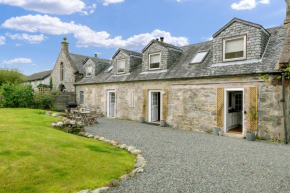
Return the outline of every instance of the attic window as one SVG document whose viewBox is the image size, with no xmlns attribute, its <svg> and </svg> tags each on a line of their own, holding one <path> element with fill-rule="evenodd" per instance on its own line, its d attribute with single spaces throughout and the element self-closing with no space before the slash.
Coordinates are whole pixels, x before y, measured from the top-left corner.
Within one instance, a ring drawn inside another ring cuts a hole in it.
<svg viewBox="0 0 290 193">
<path fill-rule="evenodd" d="M 241 36 L 239 37 L 238 37 L 226 39 L 223 40 L 223 61 L 228 61 L 241 60 L 246 59 L 246 36 Z"/>
<path fill-rule="evenodd" d="M 91 77 L 92 75 L 92 69 L 93 71 L 92 67 L 87 67 L 86 74 L 87 77 Z"/>
<path fill-rule="evenodd" d="M 108 73 L 112 71 L 113 67 L 114 66 L 110 66 L 107 70 L 106 72 L 108 72 Z"/>
<path fill-rule="evenodd" d="M 206 57 L 208 53 L 208 51 L 205 51 L 197 53 L 195 57 L 194 58 L 191 63 L 195 64 L 198 63 L 202 63 Z"/>
<path fill-rule="evenodd" d="M 153 70 L 160 69 L 161 57 L 161 53 L 155 53 L 153 54 L 149 54 L 149 70 Z"/>
<path fill-rule="evenodd" d="M 122 60 L 118 60 L 117 63 L 117 72 L 118 74 L 125 73 L 125 59 L 120 59 Z"/>
</svg>

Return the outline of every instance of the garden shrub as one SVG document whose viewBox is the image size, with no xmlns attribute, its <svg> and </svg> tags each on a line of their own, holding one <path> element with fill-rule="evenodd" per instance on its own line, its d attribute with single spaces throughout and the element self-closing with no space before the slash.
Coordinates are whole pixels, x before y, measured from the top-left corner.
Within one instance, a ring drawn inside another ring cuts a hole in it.
<svg viewBox="0 0 290 193">
<path fill-rule="evenodd" d="M 51 109 L 53 106 L 54 100 L 55 102 L 56 96 L 58 94 L 54 93 L 36 93 L 34 96 L 34 108 L 41 109 Z"/>
<path fill-rule="evenodd" d="M 18 69 L 6 69 L 0 68 L 0 86 L 5 83 L 22 83 L 26 81 L 27 80 L 26 76 L 21 73 Z"/>
<path fill-rule="evenodd" d="M 34 98 L 33 100 L 34 91 L 31 85 L 22 85 L 10 83 L 6 83 L 2 84 L 0 92 L 1 94 L 1 107 L 12 108 L 28 108 L 33 106 Z"/>
</svg>

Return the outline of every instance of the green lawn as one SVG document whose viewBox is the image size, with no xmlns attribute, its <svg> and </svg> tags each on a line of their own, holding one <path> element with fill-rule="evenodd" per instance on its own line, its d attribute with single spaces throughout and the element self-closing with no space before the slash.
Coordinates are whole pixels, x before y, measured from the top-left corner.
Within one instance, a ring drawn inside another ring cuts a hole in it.
<svg viewBox="0 0 290 193">
<path fill-rule="evenodd" d="M 81 137 L 50 128 L 51 123 L 57 119 L 40 114 L 40 110 L 22 109 L 0 109 L 0 193 L 4 192 L 23 193 L 27 192 L 31 193 L 36 192 L 77 192 L 84 189 L 89 189 L 93 190 L 106 184 L 112 179 L 116 179 L 124 174 L 134 166 L 134 157 L 126 152 L 107 144 L 91 139 Z"/>
</svg>

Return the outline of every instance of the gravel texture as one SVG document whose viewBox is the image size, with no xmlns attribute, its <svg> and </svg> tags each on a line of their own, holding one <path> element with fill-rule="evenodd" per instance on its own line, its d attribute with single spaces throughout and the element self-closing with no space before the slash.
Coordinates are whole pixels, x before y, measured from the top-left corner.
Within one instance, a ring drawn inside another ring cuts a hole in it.
<svg viewBox="0 0 290 193">
<path fill-rule="evenodd" d="M 141 150 L 143 155 L 148 162 L 145 168 L 145 172 L 139 174 L 135 177 L 124 182 L 119 186 L 106 192 L 130 192 L 134 193 L 153 192 L 179 193 L 192 192 L 290 192 L 290 146 L 265 142 L 249 142 L 243 139 L 239 139 L 224 137 L 220 137 L 197 132 L 177 130 L 170 128 L 166 128 L 133 122 L 102 118 L 95 127 L 87 127 L 86 131 L 112 140 L 116 140 L 122 144 L 131 145 Z"/>
</svg>

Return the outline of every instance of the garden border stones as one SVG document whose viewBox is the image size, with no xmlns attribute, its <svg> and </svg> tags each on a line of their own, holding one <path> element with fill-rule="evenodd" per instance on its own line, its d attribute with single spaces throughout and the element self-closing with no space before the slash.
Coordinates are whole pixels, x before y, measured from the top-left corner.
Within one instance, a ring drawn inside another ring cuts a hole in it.
<svg viewBox="0 0 290 193">
<path fill-rule="evenodd" d="M 109 182 L 108 187 L 103 187 L 96 189 L 92 191 L 88 190 L 84 190 L 77 192 L 80 193 L 100 193 L 107 190 L 111 187 L 115 187 L 119 185 L 120 183 L 125 181 L 133 177 L 138 173 L 143 173 L 144 171 L 144 167 L 146 166 L 147 162 L 141 153 L 142 153 L 142 151 L 138 149 L 137 149 L 133 146 L 128 146 L 125 144 L 119 144 L 117 141 L 113 140 L 106 139 L 105 137 L 101 137 L 96 135 L 95 136 L 89 133 L 85 132 L 78 132 L 79 136 L 81 136 L 97 140 L 102 141 L 111 145 L 127 151 L 136 157 L 135 160 L 136 163 L 132 171 L 120 177 L 119 178 L 118 180 L 114 179 Z M 53 123 L 52 122 L 51 127 L 57 127 L 61 128 L 67 126 L 67 125 L 71 125 L 71 127 L 79 127 L 84 125 L 80 122 L 76 123 L 75 121 L 70 120 L 66 117 L 64 116 L 60 116 L 64 114 L 55 114 L 48 112 L 46 112 L 45 116 L 50 116 L 55 115 L 52 117 L 56 117 L 63 118 L 63 122 L 59 122 Z"/>
<path fill-rule="evenodd" d="M 130 172 L 120 177 L 119 178 L 118 180 L 114 179 L 109 182 L 108 187 L 104 187 L 96 189 L 92 191 L 88 190 L 84 190 L 77 193 L 100 193 L 107 190 L 111 187 L 115 187 L 119 185 L 120 183 L 125 181 L 135 176 L 137 172 L 138 173 L 143 173 L 144 171 L 144 167 L 146 166 L 147 162 L 141 153 L 142 153 L 142 151 L 132 146 L 128 146 L 125 144 L 119 144 L 117 141 L 113 140 L 106 139 L 105 137 L 101 137 L 96 135 L 95 136 L 89 133 L 85 132 L 79 132 L 79 135 L 85 137 L 89 138 L 93 138 L 93 139 L 105 142 L 121 149 L 127 150 L 129 153 L 136 156 L 135 161 L 136 163 L 133 170 Z"/>
</svg>

